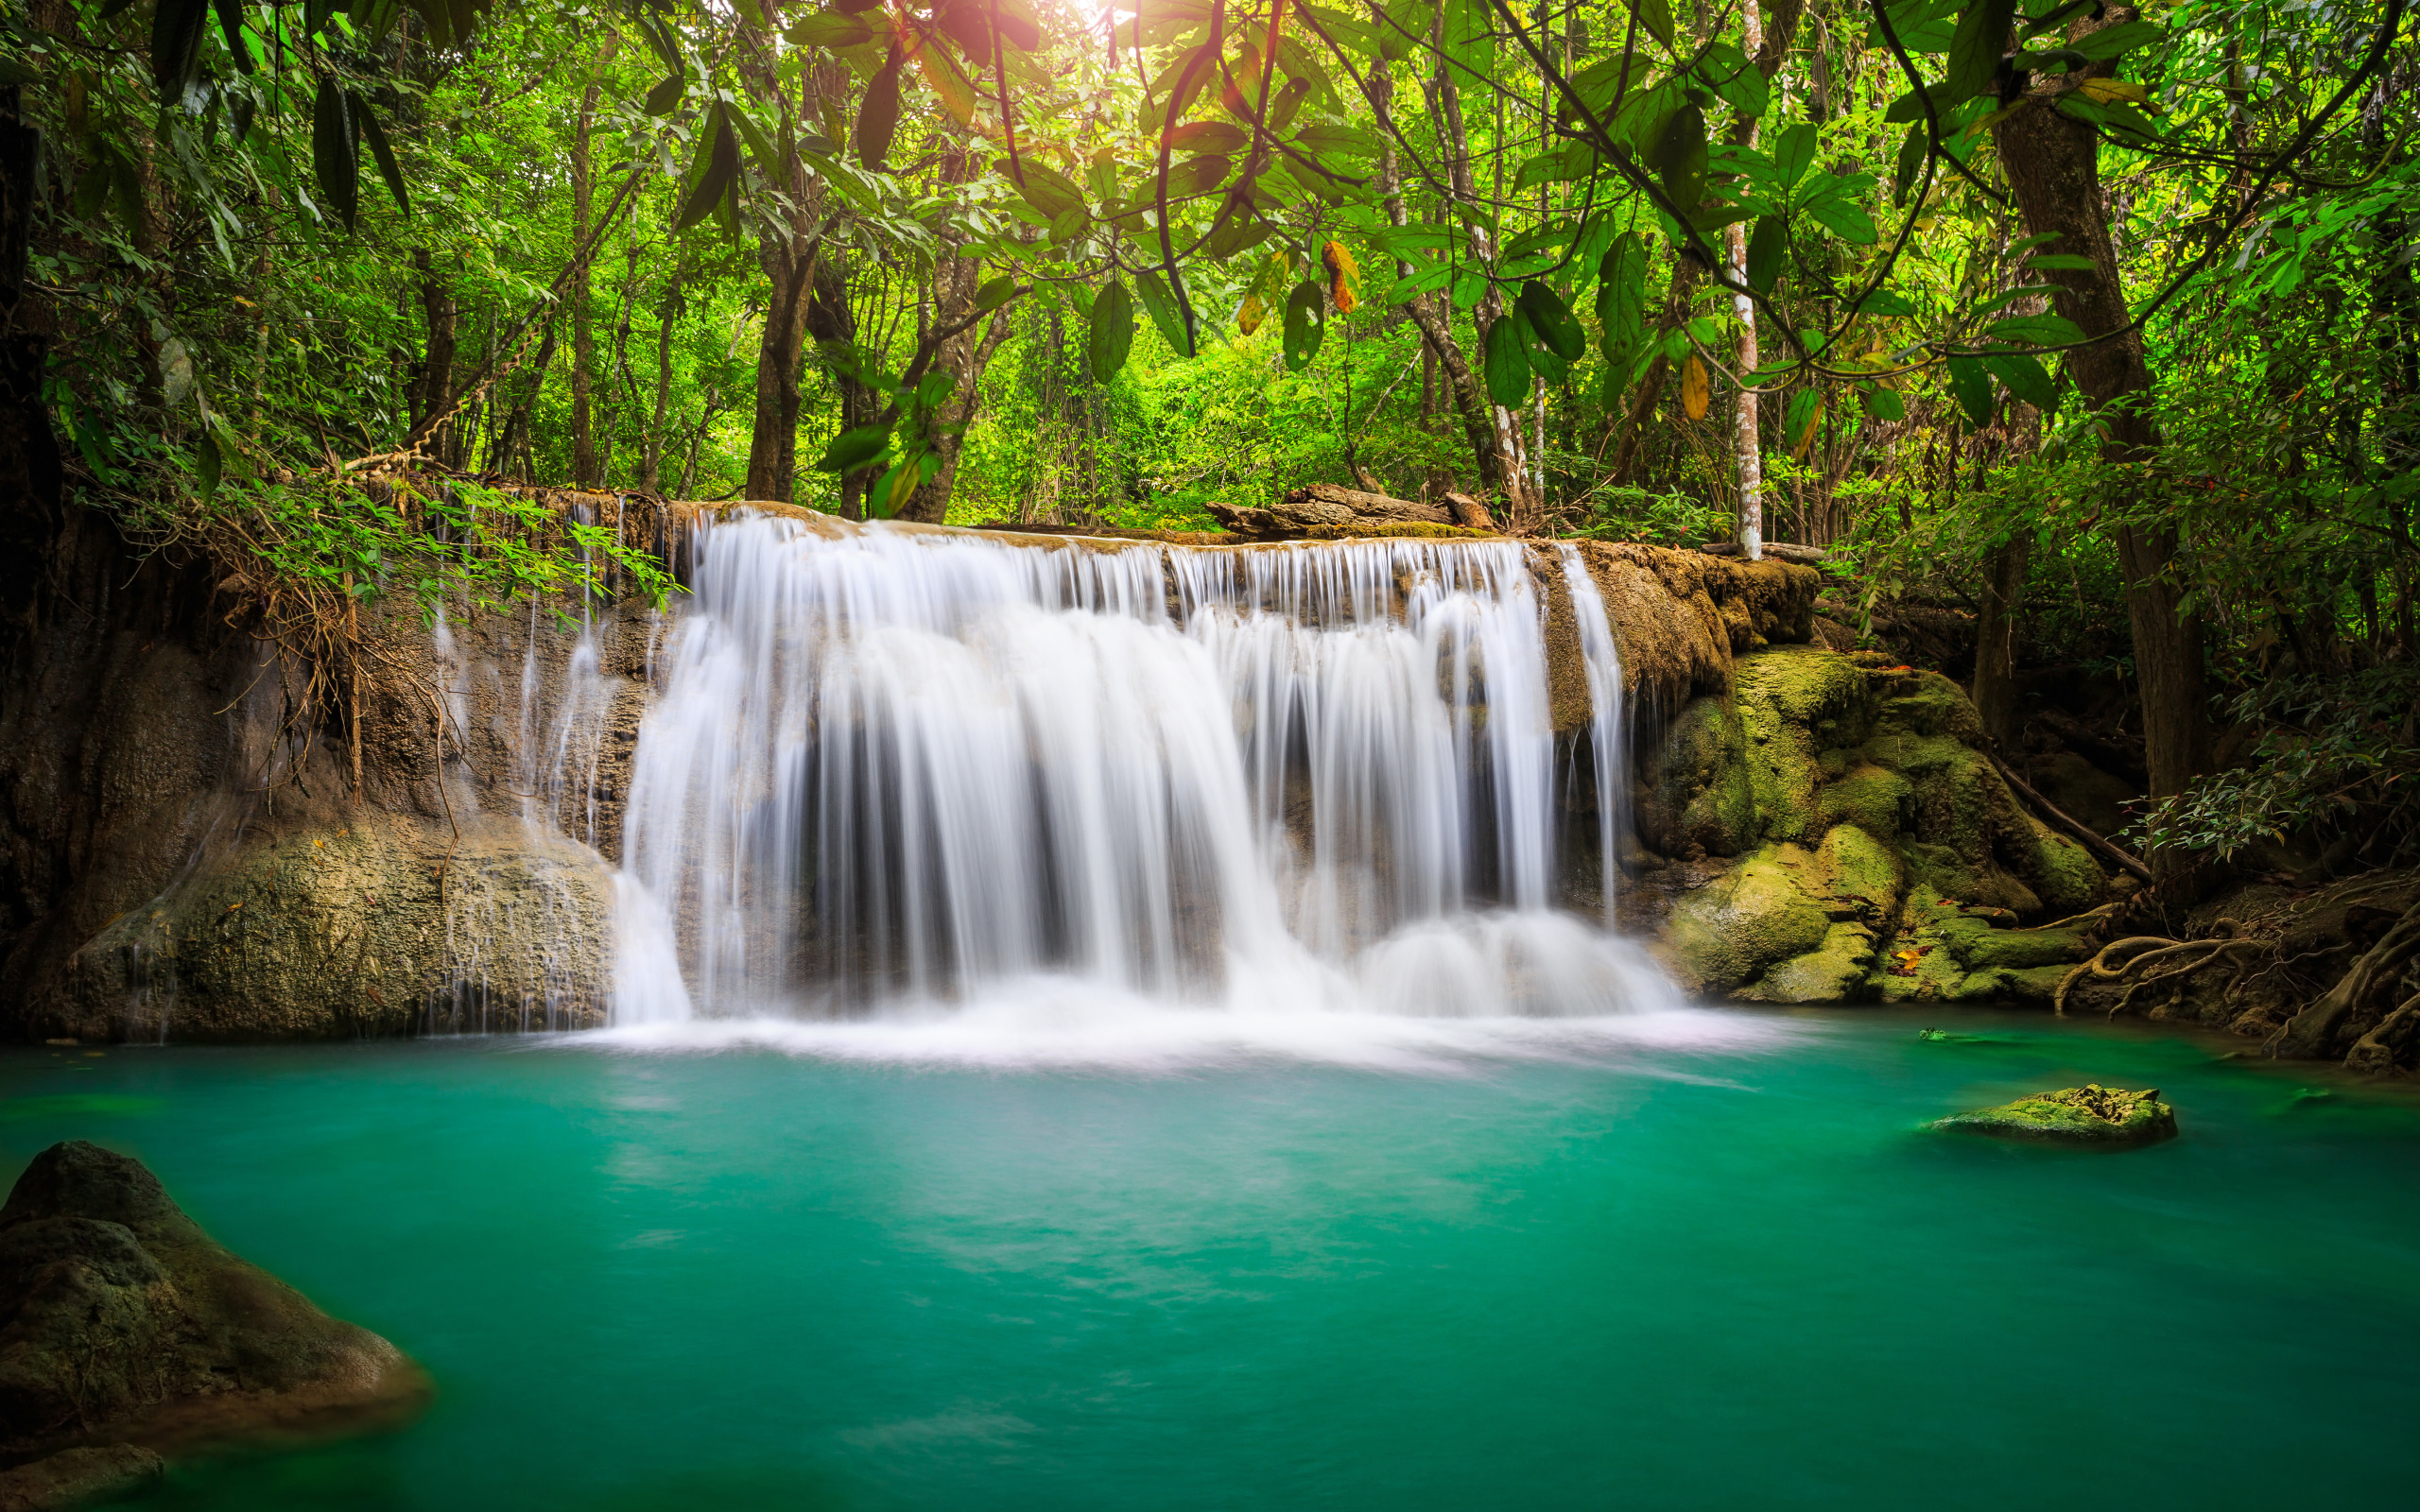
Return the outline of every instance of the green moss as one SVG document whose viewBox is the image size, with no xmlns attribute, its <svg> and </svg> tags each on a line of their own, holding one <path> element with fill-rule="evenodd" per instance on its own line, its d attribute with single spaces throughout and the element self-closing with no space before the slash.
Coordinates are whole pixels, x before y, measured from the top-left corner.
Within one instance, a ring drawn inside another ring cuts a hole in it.
<svg viewBox="0 0 2420 1512">
<path fill-rule="evenodd" d="M 2084 846 L 2056 833 L 2038 821 L 2030 821 L 2032 842 L 2026 850 L 2025 879 L 2048 911 L 2063 916 L 2080 913 L 2100 903 L 2107 890 L 2107 877 Z"/>
<path fill-rule="evenodd" d="M 1743 1001 L 1792 1004 L 1841 1003 L 1860 994 L 1875 954 L 1875 933 L 1864 925 L 1852 922 L 1833 923 L 1817 950 L 1790 958 L 1770 969 L 1760 980 L 1734 994 Z"/>
<path fill-rule="evenodd" d="M 1826 833 L 1813 858 L 1823 890 L 1835 898 L 1852 903 L 1868 922 L 1879 924 L 1891 919 L 1898 910 L 1906 871 L 1898 855 L 1860 827 L 1840 823 Z"/>
<path fill-rule="evenodd" d="M 1979 746 L 1985 740 L 1982 726 L 1963 690 L 1955 681 L 1935 672 L 1918 672 L 1891 679 L 1885 686 L 1876 720 L 1876 732 L 1922 737 L 1943 737 L 1962 745 Z"/>
<path fill-rule="evenodd" d="M 2084 928 L 2015 930 L 1995 927 L 1989 919 L 1963 915 L 1947 919 L 1939 929 L 1949 947 L 1971 971 L 2004 969 L 2014 971 L 2071 965 L 2092 954 Z"/>
<path fill-rule="evenodd" d="M 2145 1144 L 2173 1137 L 2177 1131 L 2172 1107 L 2158 1100 L 2157 1090 L 2132 1091 L 2088 1084 L 2083 1087 L 2032 1094 L 2007 1104 L 1940 1120 L 1933 1128 L 2001 1138 L 2109 1148 Z"/>
<path fill-rule="evenodd" d="M 1912 820 L 1914 789 L 1907 780 L 1884 767 L 1858 759 L 1853 764 L 1845 763 L 1845 774 L 1824 786 L 1820 799 L 1820 812 L 1826 825 L 1855 824 L 1878 840 L 1893 841 Z"/>
<path fill-rule="evenodd" d="M 2058 985 L 2072 969 L 2071 965 L 2053 965 L 2024 969 L 1997 968 L 1971 972 L 1960 987 L 1958 998 L 1969 1001 L 2013 1001 L 2045 1004 L 2053 1002 Z"/>
<path fill-rule="evenodd" d="M 1680 969 L 1701 988 L 1727 989 L 1754 979 L 1772 966 L 1823 947 L 1832 923 L 1824 909 L 1806 893 L 1794 873 L 1812 862 L 1796 847 L 1767 846 L 1747 857 L 1720 880 L 1686 895 L 1673 907 L 1664 936 Z M 1802 859 L 1797 867 L 1787 867 L 1785 850 Z"/>
<path fill-rule="evenodd" d="M 1862 731 L 1866 715 L 1863 674 L 1844 658 L 1816 646 L 1785 646 L 1742 659 L 1735 673 L 1735 701 L 1745 736 L 1745 753 L 1758 832 L 1765 837 L 1807 842 L 1824 832 L 1827 825 L 1818 795 L 1827 776 L 1818 757 L 1821 750 Z"/>
<path fill-rule="evenodd" d="M 1680 853 L 1692 844 L 1710 855 L 1738 855 L 1758 839 L 1755 799 L 1750 782 L 1743 728 L 1730 700 L 1712 695 L 1691 700 L 1668 725 L 1657 756 L 1657 781 L 1642 798 L 1638 810 L 1642 833 L 1665 853 Z"/>
<path fill-rule="evenodd" d="M 1771 710 L 1779 719 L 1804 727 L 1818 734 L 1836 733 L 1843 722 L 1859 721 L 1866 695 L 1864 675 L 1848 658 L 1814 645 L 1789 645 L 1769 649 L 1742 659 L 1735 669 L 1737 695 L 1743 707 L 1753 704 Z M 1853 740 L 1827 740 L 1826 745 L 1854 744 Z"/>
</svg>

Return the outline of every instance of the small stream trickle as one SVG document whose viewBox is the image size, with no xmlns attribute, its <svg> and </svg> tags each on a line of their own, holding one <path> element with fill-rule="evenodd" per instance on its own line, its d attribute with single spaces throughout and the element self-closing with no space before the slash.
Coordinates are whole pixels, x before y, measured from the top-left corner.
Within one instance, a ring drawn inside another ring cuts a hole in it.
<svg viewBox="0 0 2420 1512">
<path fill-rule="evenodd" d="M 1042 985 L 1124 1011 L 1210 1005 L 1261 1014 L 1333 1010 L 1439 1016 L 1597 1015 L 1670 1003 L 1669 989 L 1634 946 L 1558 904 L 1558 799 L 1541 585 L 1516 542 L 1379 541 L 1223 550 L 1046 544 L 757 516 L 701 523 L 694 545 L 694 593 L 670 639 L 634 761 L 625 828 L 614 1022 L 959 1010 Z M 1589 729 L 1603 851 L 1609 855 L 1626 782 L 1616 645 L 1592 579 L 1564 556 L 1597 716 Z"/>
</svg>

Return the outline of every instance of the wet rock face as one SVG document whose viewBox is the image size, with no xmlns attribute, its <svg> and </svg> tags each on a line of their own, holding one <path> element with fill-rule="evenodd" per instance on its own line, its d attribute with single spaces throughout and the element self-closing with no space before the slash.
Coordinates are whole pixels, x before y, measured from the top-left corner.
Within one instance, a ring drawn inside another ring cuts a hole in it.
<svg viewBox="0 0 2420 1512">
<path fill-rule="evenodd" d="M 156 1455 L 219 1442 L 295 1439 L 400 1421 L 423 1406 L 430 1390 L 424 1373 L 384 1338 L 325 1315 L 293 1289 L 220 1247 L 179 1209 L 142 1163 L 82 1142 L 66 1142 L 38 1154 L 0 1210 L 0 1505 L 57 1506 L 158 1470 Z"/>
<path fill-rule="evenodd" d="M 2090 953 L 2081 930 L 2014 927 L 2079 914 L 2101 901 L 2108 883 L 2089 854 L 2024 810 L 1985 755 L 1983 730 L 1961 688 L 1936 674 L 1871 666 L 1816 645 L 1783 645 L 1739 658 L 1728 691 L 1699 695 L 1667 724 L 1660 746 L 1643 760 L 1635 806 L 1642 841 L 1673 864 L 1646 880 L 1670 896 L 1660 943 L 1686 987 L 1744 1001 L 1789 1003 L 2038 999 L 2047 1002 L 2068 967 Z"/>
<path fill-rule="evenodd" d="M 1953 1116 L 1932 1125 L 1937 1129 L 1997 1138 L 2104 1148 L 2119 1148 L 2156 1143 L 2177 1135 L 2173 1108 L 2159 1100 L 2157 1090 L 2129 1091 L 2088 1084 L 2084 1087 L 2035 1093 L 1997 1107 Z"/>
</svg>

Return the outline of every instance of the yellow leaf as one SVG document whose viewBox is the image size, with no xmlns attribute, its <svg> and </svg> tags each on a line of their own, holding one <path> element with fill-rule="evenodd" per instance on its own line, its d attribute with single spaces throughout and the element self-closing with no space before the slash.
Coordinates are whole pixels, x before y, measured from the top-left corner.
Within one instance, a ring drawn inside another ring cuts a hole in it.
<svg viewBox="0 0 2420 1512">
<path fill-rule="evenodd" d="M 1823 401 L 1819 398 L 1815 404 L 1811 406 L 1805 423 L 1797 435 L 1791 438 L 1791 458 L 1803 459 L 1817 432 L 1823 410 Z"/>
<path fill-rule="evenodd" d="M 1256 292 L 1247 297 L 1243 302 L 1238 317 L 1238 325 L 1242 335 L 1249 335 L 1254 333 L 1265 318 L 1266 306 L 1260 296 Z"/>
<path fill-rule="evenodd" d="M 2143 108 L 2157 115 L 2165 112 L 2152 101 L 2147 86 L 2137 81 L 2107 77 L 2092 77 L 2083 80 L 2077 88 L 2087 96 L 2101 103 L 2124 102 Z"/>
<path fill-rule="evenodd" d="M 1683 405 L 1689 420 L 1698 421 L 1704 419 L 1709 407 L 1710 394 L 1708 375 L 1701 358 L 1692 353 L 1684 370 L 1682 388 Z"/>
</svg>

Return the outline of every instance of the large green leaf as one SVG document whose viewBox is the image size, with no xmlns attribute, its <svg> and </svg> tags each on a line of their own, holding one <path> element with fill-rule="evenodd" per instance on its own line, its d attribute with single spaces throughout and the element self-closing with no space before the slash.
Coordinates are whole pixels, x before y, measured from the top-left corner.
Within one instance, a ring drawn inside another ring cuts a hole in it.
<svg viewBox="0 0 2420 1512">
<path fill-rule="evenodd" d="M 1861 205 L 1843 198 L 1834 198 L 1811 202 L 1805 207 L 1807 215 L 1847 241 L 1858 245 L 1871 245 L 1878 239 L 1877 229 L 1871 215 Z"/>
<path fill-rule="evenodd" d="M 1997 339 L 2046 346 L 2083 341 L 2084 333 L 2072 321 L 2055 314 L 2045 313 L 2012 318 L 1991 323 L 1986 329 L 1986 335 Z"/>
<path fill-rule="evenodd" d="M 1895 421 L 1905 420 L 1906 412 L 1904 401 L 1899 393 L 1889 387 L 1876 385 L 1860 388 L 1858 395 L 1860 403 L 1868 415 L 1878 421 Z"/>
<path fill-rule="evenodd" d="M 1011 184 L 1017 186 L 1023 198 L 1053 221 L 1072 211 L 1082 212 L 1086 207 L 1081 188 L 1069 177 L 1027 155 L 1014 160 L 1003 156 L 994 159 L 994 169 Z"/>
<path fill-rule="evenodd" d="M 372 105 L 356 94 L 352 101 L 352 115 L 362 139 L 371 148 L 374 162 L 384 181 L 406 218 L 410 216 L 411 209 L 400 165 Z"/>
<path fill-rule="evenodd" d="M 1094 383 L 1107 384 L 1125 364 L 1134 336 L 1135 323 L 1132 297 L 1122 284 L 1113 281 L 1094 299 L 1087 338 L 1087 356 Z"/>
<path fill-rule="evenodd" d="M 1635 231 L 1622 233 L 1606 251 L 1599 267 L 1599 288 L 1597 300 L 1597 313 L 1601 330 L 1601 349 L 1610 369 L 1626 369 L 1643 341 L 1649 250 L 1644 240 Z"/>
<path fill-rule="evenodd" d="M 1325 324 L 1325 285 L 1317 279 L 1306 280 L 1295 286 L 1288 295 L 1283 313 L 1282 344 L 1285 362 L 1288 371 L 1301 371 L 1315 356 L 1323 338 Z"/>
<path fill-rule="evenodd" d="M 1658 132 L 1651 162 L 1668 197 L 1685 212 L 1694 209 L 1703 197 L 1709 158 L 1704 114 L 1696 104 L 1684 103 L 1668 116 Z"/>
<path fill-rule="evenodd" d="M 674 232 L 684 232 L 716 212 L 735 181 L 740 163 L 738 145 L 722 105 L 717 104 L 703 124 L 699 158 L 693 164 L 691 182 L 675 216 Z"/>
<path fill-rule="evenodd" d="M 1799 123 L 1783 131 L 1772 145 L 1772 157 L 1776 177 L 1785 190 L 1796 185 L 1813 163 L 1818 145 L 1818 128 L 1811 123 Z"/>
<path fill-rule="evenodd" d="M 1758 219 L 1747 243 L 1745 274 L 1748 284 L 1760 293 L 1772 293 L 1781 272 L 1788 241 L 1786 216 L 1767 215 Z"/>
<path fill-rule="evenodd" d="M 1980 429 L 1990 424 L 1994 404 L 1990 374 L 1979 358 L 1969 355 L 1953 355 L 1947 359 L 1946 367 L 1953 396 L 1973 428 Z"/>
<path fill-rule="evenodd" d="M 313 168 L 322 197 L 349 232 L 354 228 L 358 208 L 358 146 L 350 98 L 329 74 L 320 79 L 313 111 Z"/>
<path fill-rule="evenodd" d="M 244 20 L 243 0 L 214 0 L 216 12 L 219 21 L 227 48 L 235 60 L 239 71 L 249 74 L 254 70 L 254 63 L 243 36 Z"/>
<path fill-rule="evenodd" d="M 884 166 L 898 126 L 900 111 L 900 75 L 904 57 L 895 43 L 885 63 L 870 82 L 855 126 L 853 145 L 861 165 L 870 170 L 880 170 Z"/>
<path fill-rule="evenodd" d="M 1196 354 L 1194 337 L 1186 318 L 1187 312 L 1157 270 L 1146 270 L 1136 276 L 1136 288 L 1143 304 L 1165 341 L 1181 356 L 1189 358 Z"/>
<path fill-rule="evenodd" d="M 817 470 L 843 474 L 856 471 L 873 462 L 889 446 L 893 427 L 890 422 L 861 426 L 842 432 L 828 443 L 815 464 Z"/>
<path fill-rule="evenodd" d="M 199 52 L 210 9 L 208 0 L 157 0 L 149 48 L 157 101 L 164 110 L 182 103 L 187 86 L 197 75 Z"/>
<path fill-rule="evenodd" d="M 1578 360 L 1586 351 L 1585 334 L 1562 298 L 1548 285 L 1535 279 L 1523 284 L 1516 302 L 1520 313 L 1542 346 L 1565 364 Z"/>
<path fill-rule="evenodd" d="M 1668 0 L 1628 0 L 1629 7 L 1636 16 L 1643 29 L 1668 50 L 1675 46 L 1676 31 Z"/>
<path fill-rule="evenodd" d="M 1528 350 L 1530 335 L 1517 310 L 1508 312 L 1489 327 L 1483 344 L 1484 381 L 1492 400 L 1499 406 L 1514 409 L 1528 402 L 1532 375 Z"/>
<path fill-rule="evenodd" d="M 2007 48 L 2016 10 L 2016 0 L 1969 0 L 1958 22 L 1949 51 L 1946 90 L 1953 103 L 1981 94 L 1991 88 L 1999 61 Z"/>
<path fill-rule="evenodd" d="M 1929 144 L 1928 129 L 1925 122 L 1919 121 L 1910 127 L 1903 139 L 1895 159 L 1893 180 L 1893 206 L 1903 206 L 1909 191 L 1914 184 L 1927 155 Z"/>
<path fill-rule="evenodd" d="M 2099 29 L 2070 43 L 2069 48 L 2088 60 L 2102 60 L 2116 58 L 2125 52 L 2158 40 L 2163 34 L 2163 28 L 2152 23 L 2135 20 Z"/>
<path fill-rule="evenodd" d="M 1985 367 L 2014 396 L 2048 415 L 2056 408 L 2057 390 L 2054 382 L 2036 357 L 2023 353 L 1987 353 L 1981 359 Z"/>
</svg>

